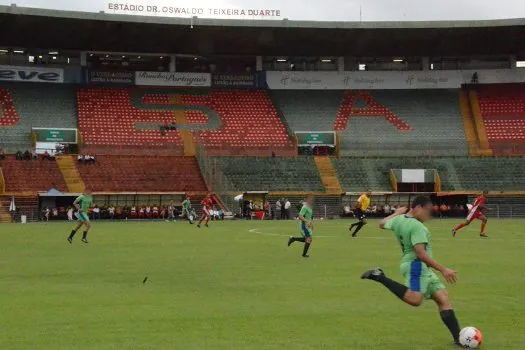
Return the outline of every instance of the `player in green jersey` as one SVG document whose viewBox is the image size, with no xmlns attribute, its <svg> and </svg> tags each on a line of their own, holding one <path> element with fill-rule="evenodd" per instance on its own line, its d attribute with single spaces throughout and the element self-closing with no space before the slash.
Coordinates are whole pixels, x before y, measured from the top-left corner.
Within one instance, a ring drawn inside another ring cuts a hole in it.
<svg viewBox="0 0 525 350">
<path fill-rule="evenodd" d="M 188 220 L 190 224 L 193 224 L 193 220 L 192 209 L 190 198 L 188 195 L 185 200 L 182 202 L 183 216 L 185 216 Z"/>
<path fill-rule="evenodd" d="M 91 224 L 89 219 L 88 212 L 89 208 L 93 206 L 93 199 L 90 191 L 86 190 L 83 194 L 76 198 L 73 205 L 77 210 L 76 216 L 78 220 L 77 226 L 72 230 L 67 240 L 71 244 L 74 236 L 79 229 L 83 226 L 85 227 L 81 241 L 84 243 L 88 243 L 87 238 L 87 234 L 91 227 Z"/>
<path fill-rule="evenodd" d="M 300 226 L 301 237 L 290 237 L 288 241 L 288 247 L 292 244 L 297 241 L 304 242 L 304 246 L 302 256 L 307 259 L 310 256 L 307 254 L 312 241 L 312 233 L 314 229 L 313 218 L 313 211 L 312 209 L 314 198 L 311 194 L 307 196 L 305 204 L 302 207 L 299 214 Z"/>
<path fill-rule="evenodd" d="M 432 257 L 431 233 L 423 223 L 432 218 L 432 203 L 429 197 L 421 196 L 414 199 L 409 212 L 405 207 L 399 208 L 390 216 L 380 221 L 380 228 L 392 230 L 401 246 L 402 254 L 400 269 L 405 281 L 404 285 L 388 278 L 380 268 L 371 269 L 362 274 L 361 278 L 373 280 L 382 284 L 405 303 L 416 307 L 421 305 L 424 298 L 433 299 L 437 305 L 442 319 L 452 335 L 455 343 L 458 344 L 460 328 L 444 285 L 432 269 L 440 272 L 448 283 L 456 283 L 456 272 L 437 263 Z"/>
</svg>

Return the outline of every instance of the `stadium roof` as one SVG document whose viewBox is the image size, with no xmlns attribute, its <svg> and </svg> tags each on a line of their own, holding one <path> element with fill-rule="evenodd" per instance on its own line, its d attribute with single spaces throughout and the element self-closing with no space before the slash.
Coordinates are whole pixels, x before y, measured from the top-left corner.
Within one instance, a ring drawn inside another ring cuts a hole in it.
<svg viewBox="0 0 525 350">
<path fill-rule="evenodd" d="M 469 21 L 401 22 L 323 22 L 279 20 L 249 20 L 153 17 L 38 9 L 13 6 L 0 6 L 0 42 L 6 46 L 21 46 L 25 47 L 107 51 L 164 53 L 166 52 L 201 55 L 219 54 L 254 55 L 301 55 L 380 56 L 448 56 L 510 54 L 525 56 L 525 19 Z"/>
</svg>

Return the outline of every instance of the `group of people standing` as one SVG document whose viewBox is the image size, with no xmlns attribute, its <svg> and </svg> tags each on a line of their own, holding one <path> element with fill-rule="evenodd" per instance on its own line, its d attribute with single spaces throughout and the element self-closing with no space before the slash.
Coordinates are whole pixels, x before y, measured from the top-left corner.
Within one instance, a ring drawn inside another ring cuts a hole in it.
<svg viewBox="0 0 525 350">
<path fill-rule="evenodd" d="M 287 220 L 291 219 L 290 213 L 291 207 L 291 203 L 288 199 L 284 198 L 280 198 L 282 199 L 277 200 L 275 206 L 275 212 L 274 219 Z"/>
</svg>

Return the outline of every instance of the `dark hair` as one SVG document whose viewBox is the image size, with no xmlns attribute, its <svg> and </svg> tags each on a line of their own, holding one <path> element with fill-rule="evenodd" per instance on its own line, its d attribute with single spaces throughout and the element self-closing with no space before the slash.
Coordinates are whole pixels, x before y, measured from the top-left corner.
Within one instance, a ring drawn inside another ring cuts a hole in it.
<svg viewBox="0 0 525 350">
<path fill-rule="evenodd" d="M 417 206 L 421 206 L 422 207 L 432 203 L 430 197 L 426 196 L 417 196 L 413 201 L 411 207 L 413 209 L 417 207 Z"/>
</svg>

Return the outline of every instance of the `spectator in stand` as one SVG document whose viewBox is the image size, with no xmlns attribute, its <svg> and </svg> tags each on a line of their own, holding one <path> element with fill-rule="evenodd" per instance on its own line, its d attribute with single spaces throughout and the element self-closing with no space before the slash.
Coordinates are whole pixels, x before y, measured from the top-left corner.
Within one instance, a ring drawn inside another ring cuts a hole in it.
<svg viewBox="0 0 525 350">
<path fill-rule="evenodd" d="M 378 208 L 376 204 L 373 204 L 370 209 L 369 209 L 372 216 L 377 216 Z"/>
<path fill-rule="evenodd" d="M 271 219 L 271 206 L 269 202 L 270 201 L 265 201 L 264 204 L 265 216 L 266 214 L 267 219 Z"/>
<path fill-rule="evenodd" d="M 115 217 L 115 207 L 112 205 L 111 204 L 108 208 L 108 213 L 109 219 L 113 220 Z"/>
<path fill-rule="evenodd" d="M 5 159 L 5 154 L 3 148 L 0 148 L 0 161 Z"/>
<path fill-rule="evenodd" d="M 93 219 L 95 220 L 100 219 L 100 208 L 96 204 L 93 208 Z"/>
<path fill-rule="evenodd" d="M 145 213 L 147 218 L 151 218 L 151 206 L 148 205 L 145 210 Z"/>
<path fill-rule="evenodd" d="M 443 203 L 440 207 L 440 209 L 441 217 L 448 216 L 449 212 L 449 207 L 445 204 Z"/>
<path fill-rule="evenodd" d="M 84 161 L 84 157 L 83 156 L 79 154 L 77 157 L 77 161 L 81 163 Z"/>
<path fill-rule="evenodd" d="M 391 213 L 391 206 L 387 203 L 386 203 L 383 208 L 383 209 L 385 216 L 389 216 Z"/>
<path fill-rule="evenodd" d="M 128 210 L 126 206 L 125 206 L 122 208 L 118 206 L 114 208 L 114 218 L 119 219 L 123 217 L 123 215 L 126 219 L 128 215 L 127 213 L 127 209 Z"/>
<path fill-rule="evenodd" d="M 130 211 L 131 217 L 136 217 L 137 213 L 137 211 L 136 206 L 132 206 Z"/>
<path fill-rule="evenodd" d="M 43 155 L 43 159 L 46 160 L 52 160 L 54 159 L 50 154 L 48 151 L 49 150 L 45 150 L 44 154 Z"/>
<path fill-rule="evenodd" d="M 251 221 L 252 217 L 252 214 L 254 209 L 254 205 L 252 200 L 250 200 L 248 204 L 247 211 L 247 216 Z"/>
<path fill-rule="evenodd" d="M 439 205 L 435 204 L 434 203 L 433 210 L 434 217 L 435 215 L 436 217 L 440 215 L 440 209 Z"/>
<path fill-rule="evenodd" d="M 143 219 L 145 214 L 145 209 L 144 207 L 140 207 L 139 212 L 139 219 Z"/>
<path fill-rule="evenodd" d="M 73 221 L 73 208 L 71 207 L 69 207 L 67 213 L 68 222 L 69 221 Z"/>
<path fill-rule="evenodd" d="M 174 210 L 175 209 L 173 200 L 172 199 L 169 203 L 167 210 L 167 220 L 175 221 Z"/>
<path fill-rule="evenodd" d="M 163 220 L 165 220 L 167 215 L 167 208 L 166 206 L 162 206 L 160 212 L 160 218 Z"/>
<path fill-rule="evenodd" d="M 49 220 L 50 215 L 51 211 L 50 211 L 49 207 L 46 207 L 44 210 L 44 218 L 47 223 Z"/>
<path fill-rule="evenodd" d="M 36 150 L 37 149 L 33 148 L 31 150 L 31 159 L 33 160 L 37 160 L 38 158 L 38 153 L 37 155 Z"/>
<path fill-rule="evenodd" d="M 31 160 L 31 152 L 28 150 L 27 149 L 24 153 L 23 158 L 25 160 Z"/>
<path fill-rule="evenodd" d="M 284 207 L 285 211 L 285 219 L 288 220 L 290 219 L 290 216 L 291 202 L 287 199 L 286 198 Z"/>
<path fill-rule="evenodd" d="M 23 160 L 23 155 L 21 151 L 17 151 L 16 154 L 16 160 Z"/>
<path fill-rule="evenodd" d="M 151 215 L 155 218 L 159 218 L 159 210 L 158 206 L 154 204 L 152 210 L 153 215 Z"/>
<path fill-rule="evenodd" d="M 275 209 L 276 213 L 275 219 L 277 219 L 281 218 L 281 213 L 282 209 L 281 202 L 280 200 L 277 200 L 275 205 Z"/>
</svg>

